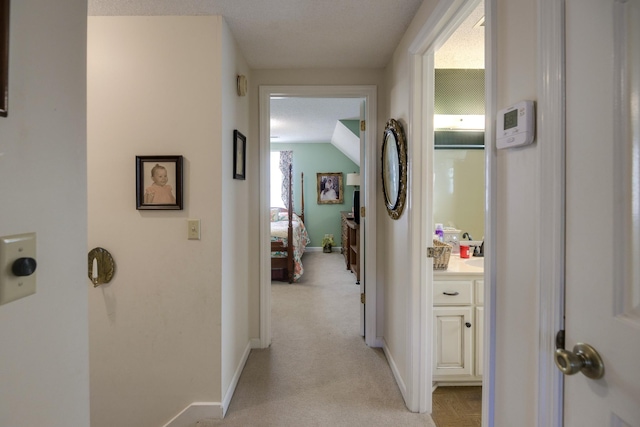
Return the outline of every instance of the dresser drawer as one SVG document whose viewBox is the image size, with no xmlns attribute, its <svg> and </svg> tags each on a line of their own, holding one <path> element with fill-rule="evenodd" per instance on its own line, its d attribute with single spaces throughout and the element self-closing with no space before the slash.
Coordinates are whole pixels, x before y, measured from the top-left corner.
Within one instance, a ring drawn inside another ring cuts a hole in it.
<svg viewBox="0 0 640 427">
<path fill-rule="evenodd" d="M 434 305 L 471 305 L 473 302 L 473 281 L 434 281 Z"/>
</svg>

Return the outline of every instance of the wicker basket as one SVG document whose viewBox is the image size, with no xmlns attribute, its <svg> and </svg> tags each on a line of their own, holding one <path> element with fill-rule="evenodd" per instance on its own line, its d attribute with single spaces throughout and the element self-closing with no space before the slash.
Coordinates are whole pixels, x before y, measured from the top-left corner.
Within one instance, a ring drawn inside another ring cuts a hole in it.
<svg viewBox="0 0 640 427">
<path fill-rule="evenodd" d="M 434 247 L 433 270 L 446 270 L 448 267 L 452 246 L 434 239 L 433 242 Z"/>
</svg>

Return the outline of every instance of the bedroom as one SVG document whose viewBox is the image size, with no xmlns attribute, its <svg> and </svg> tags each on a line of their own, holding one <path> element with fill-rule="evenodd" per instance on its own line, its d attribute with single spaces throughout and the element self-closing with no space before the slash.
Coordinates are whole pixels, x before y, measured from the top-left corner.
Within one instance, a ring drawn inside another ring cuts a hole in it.
<svg viewBox="0 0 640 427">
<path fill-rule="evenodd" d="M 359 109 L 363 100 L 359 98 L 272 97 L 270 119 L 271 127 L 270 164 L 271 176 L 271 221 L 284 220 L 279 222 L 271 222 L 272 227 L 280 223 L 280 238 L 272 237 L 272 241 L 286 239 L 287 212 L 287 185 L 282 183 L 283 179 L 287 182 L 287 164 L 293 165 L 292 181 L 293 211 L 300 217 L 293 217 L 295 226 L 300 222 L 294 221 L 302 217 L 303 234 L 308 235 L 308 239 L 299 237 L 300 231 L 294 227 L 293 235 L 295 272 L 292 278 L 288 277 L 286 265 L 280 267 L 272 266 L 272 280 L 297 281 L 304 272 L 301 256 L 304 251 L 321 251 L 323 238 L 328 235 L 333 237 L 333 251 L 338 251 L 341 246 L 341 211 L 352 211 L 355 186 L 347 184 L 347 174 L 360 173 Z M 323 200 L 321 196 L 327 177 L 333 177 L 336 182 L 334 186 L 336 193 L 332 200 Z M 282 257 L 286 257 L 286 252 L 275 251 L 271 262 L 280 262 Z M 283 211 L 279 216 L 276 207 Z"/>
</svg>

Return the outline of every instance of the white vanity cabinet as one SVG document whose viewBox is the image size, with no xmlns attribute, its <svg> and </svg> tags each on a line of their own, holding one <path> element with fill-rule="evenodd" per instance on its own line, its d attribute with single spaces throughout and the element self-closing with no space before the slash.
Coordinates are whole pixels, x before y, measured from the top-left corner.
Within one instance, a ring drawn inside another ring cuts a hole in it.
<svg viewBox="0 0 640 427">
<path fill-rule="evenodd" d="M 479 383 L 482 379 L 483 323 L 483 306 L 484 286 L 482 273 L 459 273 L 443 271 L 435 272 L 433 285 L 434 347 L 433 359 L 434 363 L 433 380 L 441 384 L 450 383 Z"/>
</svg>

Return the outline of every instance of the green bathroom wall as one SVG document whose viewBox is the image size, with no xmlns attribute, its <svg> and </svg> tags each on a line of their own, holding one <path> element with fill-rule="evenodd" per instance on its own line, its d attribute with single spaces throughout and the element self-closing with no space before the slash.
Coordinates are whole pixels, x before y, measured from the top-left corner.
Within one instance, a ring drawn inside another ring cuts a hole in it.
<svg viewBox="0 0 640 427">
<path fill-rule="evenodd" d="M 351 211 L 353 204 L 353 186 L 346 186 L 346 177 L 347 173 L 359 172 L 360 168 L 340 151 L 330 143 L 279 143 L 271 145 L 271 151 L 284 151 L 289 150 L 293 152 L 294 196 L 294 210 L 299 213 L 301 209 L 301 185 L 300 174 L 304 172 L 305 220 L 305 224 L 311 240 L 310 247 L 320 247 L 322 239 L 325 234 L 333 234 L 336 247 L 341 247 L 341 211 Z M 317 173 L 333 173 L 340 171 L 343 175 L 343 204 L 317 204 Z"/>
</svg>

